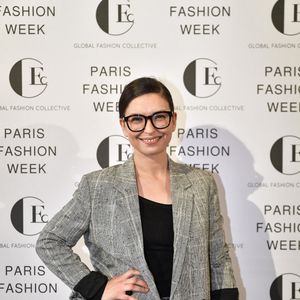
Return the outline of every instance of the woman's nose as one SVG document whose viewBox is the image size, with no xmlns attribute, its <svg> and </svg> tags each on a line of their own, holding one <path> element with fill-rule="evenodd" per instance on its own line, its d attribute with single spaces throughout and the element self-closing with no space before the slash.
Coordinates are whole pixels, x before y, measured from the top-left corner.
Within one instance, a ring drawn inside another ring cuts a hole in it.
<svg viewBox="0 0 300 300">
<path fill-rule="evenodd" d="M 152 123 L 150 119 L 147 119 L 146 124 L 144 130 L 144 132 L 152 132 L 156 130 Z"/>
</svg>

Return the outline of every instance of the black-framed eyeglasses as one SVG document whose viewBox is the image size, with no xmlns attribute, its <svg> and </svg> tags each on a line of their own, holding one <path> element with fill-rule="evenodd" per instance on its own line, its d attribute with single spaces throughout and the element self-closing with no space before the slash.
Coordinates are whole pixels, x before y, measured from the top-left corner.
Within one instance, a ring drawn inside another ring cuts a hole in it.
<svg viewBox="0 0 300 300">
<path fill-rule="evenodd" d="M 144 130 L 146 126 L 148 120 L 150 120 L 154 128 L 158 129 L 162 129 L 166 128 L 170 125 L 171 119 L 173 112 L 169 111 L 158 111 L 149 116 L 145 116 L 140 114 L 134 114 L 124 117 L 124 121 L 126 122 L 128 129 L 134 132 L 139 132 Z"/>
</svg>

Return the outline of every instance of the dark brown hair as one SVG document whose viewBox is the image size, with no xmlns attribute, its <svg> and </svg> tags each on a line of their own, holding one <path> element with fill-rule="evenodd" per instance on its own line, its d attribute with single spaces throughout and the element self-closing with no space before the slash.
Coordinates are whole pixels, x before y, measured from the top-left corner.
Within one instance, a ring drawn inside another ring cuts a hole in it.
<svg viewBox="0 0 300 300">
<path fill-rule="evenodd" d="M 124 117 L 126 109 L 131 101 L 137 97 L 147 94 L 152 93 L 156 93 L 162 96 L 168 103 L 171 111 L 174 112 L 174 106 L 172 97 L 170 92 L 166 86 L 162 83 L 154 78 L 146 77 L 135 79 L 135 80 L 126 85 L 120 97 L 119 104 L 119 117 L 122 118 Z"/>
</svg>

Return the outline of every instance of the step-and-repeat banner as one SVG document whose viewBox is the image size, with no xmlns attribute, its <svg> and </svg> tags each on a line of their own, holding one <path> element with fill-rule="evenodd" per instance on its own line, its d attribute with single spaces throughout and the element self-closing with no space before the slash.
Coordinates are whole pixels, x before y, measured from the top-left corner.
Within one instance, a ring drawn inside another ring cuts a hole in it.
<svg viewBox="0 0 300 300">
<path fill-rule="evenodd" d="M 218 185 L 226 235 L 242 300 L 300 300 L 300 206 L 299 202 L 300 178 L 300 0 L 213 1 L 209 0 L 171 1 L 104 0 L 78 1 L 2 0 L 0 4 L 0 85 L 0 167 L 1 181 L 0 216 L 1 220 L 0 253 L 0 299 L 67 299 L 70 293 L 69 289 L 45 267 L 35 253 L 35 244 L 40 231 L 48 221 L 71 197 L 82 175 L 88 172 L 124 162 L 132 153 L 127 139 L 123 136 L 118 123 L 118 99 L 125 85 L 136 77 L 153 76 L 164 82 L 173 93 L 178 119 L 178 126 L 167 152 L 174 160 L 214 172 Z M 74 249 L 90 267 L 88 253 L 81 239 Z"/>
</svg>

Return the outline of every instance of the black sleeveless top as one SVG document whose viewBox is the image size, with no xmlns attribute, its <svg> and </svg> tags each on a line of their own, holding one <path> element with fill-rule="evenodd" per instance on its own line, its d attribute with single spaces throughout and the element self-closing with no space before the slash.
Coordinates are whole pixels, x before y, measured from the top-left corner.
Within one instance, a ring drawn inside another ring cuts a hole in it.
<svg viewBox="0 0 300 300">
<path fill-rule="evenodd" d="M 154 278 L 155 283 L 159 293 L 160 297 L 169 297 L 170 295 L 172 274 L 173 258 L 173 242 L 174 236 L 173 229 L 172 204 L 163 204 L 152 201 L 139 196 L 139 200 L 144 244 L 144 255 L 149 268 Z"/>
</svg>

